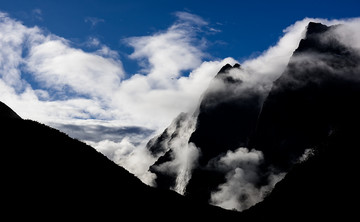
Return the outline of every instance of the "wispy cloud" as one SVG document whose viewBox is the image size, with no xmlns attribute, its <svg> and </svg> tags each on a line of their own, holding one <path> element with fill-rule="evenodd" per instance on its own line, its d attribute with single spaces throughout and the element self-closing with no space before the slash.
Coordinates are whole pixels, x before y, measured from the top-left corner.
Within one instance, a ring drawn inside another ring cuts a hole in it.
<svg viewBox="0 0 360 222">
<path fill-rule="evenodd" d="M 83 20 L 87 23 L 91 23 L 90 24 L 92 28 L 96 27 L 99 23 L 101 23 L 105 22 L 105 20 L 101 18 L 93 17 L 87 17 Z"/>
<path fill-rule="evenodd" d="M 43 21 L 42 12 L 42 10 L 38 8 L 32 10 L 32 15 L 36 20 Z"/>
<path fill-rule="evenodd" d="M 77 139 L 84 141 L 88 141 L 99 142 L 107 140 L 115 142 L 121 142 L 125 137 L 129 137 L 132 144 L 137 145 L 153 134 L 153 130 L 141 127 L 135 126 L 115 126 L 110 123 L 103 121 L 100 125 L 99 120 L 97 125 L 95 121 L 87 124 L 70 124 L 52 123 L 52 125 L 64 132 L 68 134 Z"/>
<path fill-rule="evenodd" d="M 167 133 L 161 134 L 162 153 L 157 155 L 161 156 L 166 152 L 170 152 L 171 160 L 166 162 L 159 165 L 153 166 L 153 171 L 167 175 L 171 174 L 175 178 L 174 185 L 170 188 L 181 194 L 185 193 L 187 184 L 191 178 L 192 171 L 197 165 L 198 158 L 201 154 L 199 149 L 192 143 L 188 142 L 191 135 L 194 131 L 196 126 L 196 118 L 192 115 L 184 113 L 181 113 L 177 118 L 170 126 L 167 130 Z"/>
<path fill-rule="evenodd" d="M 192 25 L 192 26 L 195 25 L 203 26 L 208 25 L 208 21 L 207 23 L 202 17 L 198 16 L 197 15 L 182 11 L 179 11 L 174 14 L 178 17 L 178 22 L 175 24 L 180 24 L 185 25 L 183 24 Z"/>
<path fill-rule="evenodd" d="M 218 170 L 226 172 L 226 182 L 220 185 L 216 191 L 212 192 L 210 200 L 212 204 L 228 209 L 235 209 L 241 211 L 247 209 L 262 200 L 269 190 L 271 190 L 276 183 L 283 178 L 284 174 L 269 174 L 268 181 L 265 185 L 257 185 L 262 175 L 261 174 L 259 168 L 264 159 L 262 152 L 255 150 L 249 150 L 246 148 L 239 148 L 234 151 L 229 151 L 223 156 L 216 161 L 214 161 L 212 167 L 214 167 Z"/>
</svg>

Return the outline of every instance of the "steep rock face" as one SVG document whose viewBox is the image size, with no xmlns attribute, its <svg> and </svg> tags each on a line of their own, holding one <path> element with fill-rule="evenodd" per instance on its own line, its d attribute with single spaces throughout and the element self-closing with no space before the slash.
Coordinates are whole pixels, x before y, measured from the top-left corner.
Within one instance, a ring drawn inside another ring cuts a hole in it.
<svg viewBox="0 0 360 222">
<path fill-rule="evenodd" d="M 232 65 L 226 64 L 218 73 L 210 84 L 209 88 L 204 94 L 195 118 L 196 124 L 194 128 L 190 133 L 187 142 L 195 145 L 201 153 L 198 160 L 199 166 L 194 169 L 193 175 L 187 188 L 186 193 L 196 199 L 207 201 L 210 191 L 216 189 L 220 181 L 224 182 L 224 173 L 208 169 L 207 165 L 210 160 L 230 150 L 234 150 L 240 147 L 247 146 L 251 135 L 255 132 L 256 123 L 261 107 L 264 98 L 263 94 L 255 90 L 244 88 L 240 79 L 233 74 L 242 70 L 239 64 Z M 184 126 L 189 127 L 189 118 L 184 114 L 180 114 L 168 128 L 160 135 L 150 141 L 147 145 L 148 149 L 154 153 L 158 150 L 166 150 L 163 156 L 160 156 L 158 160 L 154 165 L 150 167 L 150 171 L 157 175 L 156 182 L 158 187 L 169 189 L 174 189 L 177 177 L 176 173 L 166 172 L 157 170 L 162 164 L 174 161 L 174 153 L 170 146 L 176 138 L 179 137 L 179 133 Z"/>
<path fill-rule="evenodd" d="M 185 127 L 184 124 L 189 117 L 189 114 L 185 113 L 180 113 L 170 125 L 170 126 L 165 129 L 159 136 L 155 137 L 149 141 L 146 145 L 146 147 L 151 153 L 154 157 L 158 157 L 163 155 L 170 149 L 172 141 L 174 138 L 178 137 L 181 132 L 181 129 Z"/>
<path fill-rule="evenodd" d="M 224 66 L 219 72 L 205 93 L 199 107 L 199 111 L 195 130 L 191 136 L 189 141 L 195 144 L 201 151 L 201 155 L 199 159 L 199 166 L 192 170 L 192 177 L 187 186 L 186 193 L 191 198 L 206 202 L 209 201 L 211 193 L 218 189 L 219 184 L 226 183 L 226 172 L 217 169 L 217 166 L 213 166 L 213 162 L 215 162 L 229 151 L 233 151 L 240 147 L 248 147 L 250 139 L 256 128 L 257 121 L 264 98 L 264 94 L 256 89 L 244 87 L 243 82 L 235 77 L 234 73 L 241 71 L 241 66 L 237 64 L 233 66 L 229 65 Z"/>
<path fill-rule="evenodd" d="M 228 64 L 221 69 L 205 93 L 199 107 L 199 112 L 197 120 L 196 129 L 191 136 L 189 142 L 193 142 L 202 152 L 200 159 L 200 164 L 204 166 L 213 158 L 229 150 L 233 150 L 239 147 L 247 147 L 250 136 L 254 131 L 263 100 L 262 94 L 250 89 L 240 89 L 242 85 L 241 81 L 233 78 L 229 73 L 241 68 L 237 63 L 232 67 Z"/>
<path fill-rule="evenodd" d="M 158 188 L 171 189 L 176 187 L 176 180 L 178 172 L 182 170 L 178 163 L 172 163 L 178 155 L 184 155 L 182 151 L 186 152 L 186 147 L 188 147 L 189 139 L 191 135 L 195 128 L 195 124 L 196 120 L 195 116 L 187 113 L 180 113 L 177 117 L 167 129 L 165 129 L 163 133 L 149 141 L 146 146 L 147 148 L 155 158 L 158 158 L 156 162 L 151 166 L 149 170 L 157 175 L 155 181 Z"/>
<path fill-rule="evenodd" d="M 291 59 L 287 68 L 278 80 L 274 82 L 273 87 L 263 106 L 255 136 L 250 145 L 264 152 L 268 163 L 282 170 L 287 170 L 301 156 L 305 149 L 312 148 L 324 140 L 333 130 L 345 127 L 357 114 L 360 110 L 355 101 L 360 97 L 359 65 L 360 59 L 358 54 L 340 43 L 337 39 L 331 37 L 330 33 L 336 26 L 328 27 L 321 24 L 310 23 L 308 27 L 308 33 L 305 39 L 301 40 L 298 48 Z"/>
<path fill-rule="evenodd" d="M 261 202 L 241 214 L 243 221 L 262 221 L 266 220 L 275 221 L 285 221 L 328 220 L 339 219 L 343 221 L 348 221 L 358 216 L 357 206 L 356 205 L 359 192 L 357 188 L 359 184 L 356 175 L 358 174 L 357 165 L 360 151 L 359 149 L 360 145 L 358 137 L 359 130 L 357 129 L 360 122 L 360 118 L 355 116 L 346 128 L 333 131 L 331 135 L 314 150 L 314 154 L 304 161 L 293 166 L 284 179 L 277 184 L 272 192 Z"/>
<path fill-rule="evenodd" d="M 342 44 L 333 32 L 340 26 L 327 26 L 312 22 L 308 24 L 306 37 L 300 41 L 299 46 L 293 54 L 286 69 L 274 83 L 269 94 L 265 94 L 256 90 L 244 88 L 242 81 L 234 77 L 231 73 L 242 68 L 238 65 L 227 65 L 222 68 L 203 96 L 197 115 L 196 128 L 188 140 L 202 150 L 198 166 L 193 169 L 192 176 L 187 186 L 186 195 L 202 201 L 209 201 L 212 192 L 216 191 L 220 185 L 226 181 L 226 172 L 214 168 L 212 163 L 227 152 L 242 147 L 253 148 L 263 153 L 264 159 L 258 172 L 260 178 L 254 186 L 261 186 L 267 182 L 269 173 L 280 172 L 287 172 L 302 155 L 306 149 L 315 148 L 326 140 L 334 131 L 347 128 L 359 111 L 356 102 L 360 97 L 359 66 L 360 62 L 359 53 Z M 167 174 L 164 182 L 158 181 L 160 186 L 171 188 L 171 184 L 165 181 L 176 180 L 176 176 Z M 172 161 L 170 149 L 160 162 Z M 163 173 L 156 172 L 161 178 Z"/>
</svg>

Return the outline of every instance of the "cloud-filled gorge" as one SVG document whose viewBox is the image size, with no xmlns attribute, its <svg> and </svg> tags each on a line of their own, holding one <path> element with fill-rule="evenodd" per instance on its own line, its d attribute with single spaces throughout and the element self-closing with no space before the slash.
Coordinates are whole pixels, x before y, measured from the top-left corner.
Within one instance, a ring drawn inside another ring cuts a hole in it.
<svg viewBox="0 0 360 222">
<path fill-rule="evenodd" d="M 168 29 L 150 35 L 123 39 L 122 43 L 130 46 L 135 50 L 128 56 L 137 62 L 141 68 L 137 73 L 127 74 L 118 53 L 96 39 L 92 39 L 92 45 L 97 48 L 90 52 L 74 47 L 71 41 L 50 33 L 38 27 L 27 27 L 5 13 L 0 13 L 0 82 L 0 100 L 14 109 L 23 118 L 33 119 L 53 126 L 91 145 L 115 162 L 136 175 L 145 183 L 156 186 L 156 175 L 148 170 L 163 155 L 171 150 L 172 161 L 166 162 L 153 167 L 154 170 L 174 175 L 176 179 L 173 189 L 182 194 L 186 194 L 186 187 L 202 153 L 200 148 L 188 141 L 196 126 L 196 118 L 202 96 L 206 92 L 228 90 L 245 97 L 247 92 L 257 92 L 264 99 L 270 91 L 273 83 L 283 72 L 288 64 L 290 58 L 304 36 L 306 27 L 310 21 L 320 22 L 327 25 L 342 24 L 348 25 L 334 30 L 328 39 L 335 38 L 343 44 L 351 47 L 359 52 L 360 48 L 360 19 L 330 20 L 305 18 L 284 29 L 284 33 L 277 43 L 257 57 L 241 61 L 241 69 L 230 71 L 229 75 L 234 79 L 242 82 L 241 86 L 233 89 L 225 89 L 223 84 L 213 79 L 219 70 L 227 63 L 233 65 L 239 62 L 232 58 L 210 60 L 206 52 L 207 40 L 199 37 L 199 33 L 219 31 L 211 28 L 210 24 L 197 15 L 184 12 L 175 12 L 176 20 Z M 212 159 L 211 166 L 226 174 L 226 181 L 212 192 L 210 203 L 229 209 L 243 210 L 260 201 L 283 176 L 283 172 L 271 172 L 267 177 L 268 183 L 259 187 L 253 186 L 259 181 L 258 168 L 264 158 L 263 153 L 249 147 L 239 147 L 234 151 L 228 151 Z M 162 133 L 167 126 L 167 131 L 164 135 L 162 148 L 156 152 L 149 150 L 149 140 Z M 316 56 L 310 60 L 316 62 Z M 181 119 L 181 125 L 175 118 Z"/>
</svg>

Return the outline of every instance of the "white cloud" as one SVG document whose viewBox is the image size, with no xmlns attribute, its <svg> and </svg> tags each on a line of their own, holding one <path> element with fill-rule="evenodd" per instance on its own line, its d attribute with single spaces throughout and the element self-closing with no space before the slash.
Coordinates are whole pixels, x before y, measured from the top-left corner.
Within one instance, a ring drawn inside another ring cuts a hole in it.
<svg viewBox="0 0 360 222">
<path fill-rule="evenodd" d="M 242 67 L 245 73 L 241 79 L 249 85 L 253 87 L 260 83 L 261 85 L 265 84 L 265 90 L 269 90 L 271 86 L 273 81 L 277 79 L 282 73 L 287 65 L 292 54 L 298 46 L 300 40 L 304 37 L 305 33 L 305 28 L 309 22 L 314 19 L 304 19 L 284 29 L 284 36 L 281 37 L 275 46 L 273 46 L 268 49 L 259 56 L 253 59 L 247 60 L 243 62 Z"/>
<path fill-rule="evenodd" d="M 23 61 L 22 55 L 23 47 L 25 40 L 27 36 L 36 34 L 39 30 L 36 28 L 27 28 L 20 23 L 8 17 L 7 14 L 0 12 L 0 51 L 0 72 L 1 80 L 16 90 L 22 90 L 25 86 L 25 82 L 21 78 L 21 72 L 19 68 Z"/>
<path fill-rule="evenodd" d="M 193 31 L 186 26 L 174 25 L 164 32 L 161 32 L 151 36 L 135 37 L 126 39 L 126 42 L 134 48 L 134 52 L 130 56 L 130 58 L 137 59 L 143 62 L 144 69 L 143 71 L 148 73 L 149 82 L 153 88 L 168 88 L 172 82 L 170 80 L 179 77 L 182 71 L 190 70 L 199 66 L 202 62 L 204 55 L 201 48 L 194 44 L 198 41 L 195 37 Z"/>
<path fill-rule="evenodd" d="M 149 152 L 146 148 L 144 144 L 138 145 L 140 146 L 135 146 L 131 143 L 129 138 L 124 138 L 121 142 L 117 143 L 109 140 L 104 140 L 99 142 L 87 141 L 85 142 L 92 146 L 105 155 L 111 160 L 123 167 L 135 175 L 145 183 L 153 186 L 156 175 L 148 171 L 149 166 L 153 164 L 156 160 Z"/>
<path fill-rule="evenodd" d="M 309 159 L 310 158 L 315 155 L 315 150 L 310 148 L 309 148 L 305 150 L 303 154 L 299 159 L 298 162 L 300 162 L 300 163 L 305 161 Z"/>
<path fill-rule="evenodd" d="M 283 178 L 284 174 L 280 174 L 276 175 L 272 173 L 268 176 L 268 184 L 259 187 L 257 184 L 262 176 L 259 167 L 263 160 L 263 156 L 262 152 L 255 150 L 249 150 L 246 148 L 240 148 L 234 151 L 228 151 L 225 156 L 221 157 L 217 162 L 213 163 L 216 168 L 225 172 L 227 172 L 226 177 L 226 182 L 218 187 L 218 190 L 212 193 L 210 203 L 226 209 L 233 209 L 241 211 L 247 209 L 262 200 L 267 192 L 273 188 L 275 184 Z"/>
<path fill-rule="evenodd" d="M 42 14 L 42 10 L 38 8 L 36 8 L 32 10 L 32 15 L 36 20 L 43 21 Z"/>
<path fill-rule="evenodd" d="M 91 38 L 91 46 L 97 48 L 94 52 L 88 52 L 72 47 L 69 41 L 57 36 L 45 33 L 37 27 L 29 28 L 2 13 L 1 20 L 0 44 L 2 49 L 0 58 L 1 70 L 1 79 L 9 88 L 7 93 L 12 95 L 13 99 L 1 98 L 8 101 L 13 108 L 19 111 L 22 116 L 44 122 L 52 122 L 69 120 L 73 117 L 80 118 L 97 118 L 122 121 L 123 125 L 137 125 L 151 127 L 157 130 L 161 130 L 176 116 L 181 112 L 194 108 L 201 94 L 206 88 L 212 78 L 225 63 L 235 63 L 231 58 L 220 61 L 203 62 L 204 54 L 198 43 L 202 41 L 196 38 L 196 31 L 191 28 L 195 26 L 202 26 L 208 24 L 199 17 L 188 13 L 177 12 L 178 20 L 168 30 L 149 36 L 129 38 L 127 42 L 135 48 L 131 57 L 140 61 L 147 61 L 142 74 L 136 74 L 123 81 L 124 72 L 117 53 L 101 43 L 98 39 Z M 31 97 L 31 100 L 23 101 L 24 96 Z M 187 76 L 181 76 L 185 72 L 190 74 Z"/>
<path fill-rule="evenodd" d="M 79 49 L 71 48 L 66 41 L 60 38 L 52 36 L 47 36 L 38 44 L 33 44 L 29 50 L 29 55 L 25 58 L 28 71 L 32 73 L 37 81 L 41 83 L 44 87 L 53 89 L 64 92 L 65 86 L 68 86 L 77 93 L 101 98 L 110 96 L 114 90 L 118 88 L 120 83 L 120 79 L 123 75 L 123 69 L 120 61 L 109 58 L 105 58 L 99 55 L 92 53 L 86 53 Z"/>
<path fill-rule="evenodd" d="M 208 21 L 207 23 L 204 19 L 197 15 L 182 11 L 179 11 L 174 14 L 178 17 L 179 21 L 178 23 L 184 24 L 197 25 L 201 26 L 208 25 Z"/>
<path fill-rule="evenodd" d="M 125 123 L 131 122 L 140 123 L 144 126 L 151 128 L 163 129 L 181 112 L 192 110 L 193 111 L 196 107 L 201 95 L 208 86 L 208 85 L 219 69 L 228 62 L 233 62 L 234 60 L 230 58 L 220 61 L 204 62 L 197 68 L 190 73 L 188 77 L 173 78 L 167 78 L 165 72 L 164 83 L 164 87 L 160 88 L 152 85 L 153 79 L 154 78 L 138 74 L 133 76 L 129 79 L 123 81 L 117 93 L 118 97 L 113 100 L 116 106 L 126 110 L 134 115 L 128 116 L 121 120 Z"/>
<path fill-rule="evenodd" d="M 191 178 L 192 170 L 197 166 L 197 162 L 200 154 L 200 150 L 192 143 L 189 143 L 190 136 L 191 136 L 195 129 L 196 123 L 196 119 L 193 115 L 185 114 L 180 115 L 180 121 L 172 124 L 171 134 L 167 135 L 171 138 L 163 138 L 168 141 L 164 145 L 168 147 L 164 147 L 165 151 L 171 151 L 172 160 L 156 166 L 156 171 L 166 174 L 172 174 L 176 178 L 174 187 L 172 189 L 181 194 L 185 193 L 187 184 Z"/>
<path fill-rule="evenodd" d="M 360 42 L 359 38 L 360 34 L 360 18 L 353 18 L 355 19 L 350 19 L 346 20 L 346 25 L 337 27 L 332 34 L 335 34 L 338 40 L 339 38 L 340 42 L 349 47 L 357 50 L 357 51 L 360 55 Z M 339 21 L 340 24 L 343 21 Z"/>
</svg>

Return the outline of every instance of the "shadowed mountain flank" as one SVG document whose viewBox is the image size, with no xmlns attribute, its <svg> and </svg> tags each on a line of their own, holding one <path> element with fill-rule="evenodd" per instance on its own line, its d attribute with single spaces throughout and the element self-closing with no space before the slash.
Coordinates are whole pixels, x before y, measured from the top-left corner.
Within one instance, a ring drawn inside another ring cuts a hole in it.
<svg viewBox="0 0 360 222">
<path fill-rule="evenodd" d="M 355 101 L 360 97 L 360 82 L 359 75 L 360 59 L 359 55 L 343 45 L 336 39 L 331 37 L 330 32 L 338 26 L 327 27 L 321 24 L 310 23 L 308 27 L 310 33 L 300 43 L 284 73 L 274 83 L 272 89 L 264 103 L 259 119 L 256 133 L 251 145 L 264 152 L 273 166 L 284 170 L 288 169 L 296 159 L 303 154 L 305 149 L 314 147 L 327 138 L 330 133 L 336 129 L 344 128 L 357 117 L 360 110 Z"/>
<path fill-rule="evenodd" d="M 283 180 L 278 183 L 270 194 L 261 202 L 242 213 L 241 216 L 244 221 L 262 221 L 266 220 L 287 221 L 291 218 L 298 220 L 329 220 L 334 218 L 346 221 L 351 220 L 358 214 L 356 210 L 356 197 L 359 196 L 358 188 L 358 182 L 355 175 L 357 175 L 357 159 L 359 155 L 360 144 L 358 138 L 358 131 L 354 130 L 360 123 L 359 118 L 355 118 L 353 123 L 342 129 L 333 131 L 325 141 L 321 143 L 313 150 L 313 154 L 304 161 L 293 166 Z"/>
</svg>

